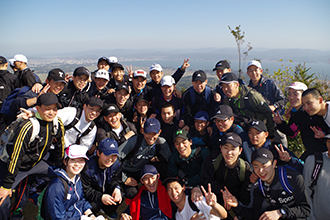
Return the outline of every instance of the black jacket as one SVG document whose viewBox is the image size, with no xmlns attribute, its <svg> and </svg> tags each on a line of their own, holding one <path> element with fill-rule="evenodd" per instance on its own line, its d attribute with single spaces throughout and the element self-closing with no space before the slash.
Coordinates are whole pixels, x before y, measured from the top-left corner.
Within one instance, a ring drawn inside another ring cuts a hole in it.
<svg viewBox="0 0 330 220">
<path fill-rule="evenodd" d="M 88 91 L 88 93 L 89 97 L 93 97 L 97 96 L 98 97 L 102 100 L 105 100 L 110 94 L 107 92 L 109 88 L 107 86 L 102 89 L 103 90 L 98 91 L 97 89 L 94 81 L 92 81 L 90 85 L 90 87 Z"/>
<path fill-rule="evenodd" d="M 129 97 L 126 102 L 122 108 L 120 108 L 118 107 L 120 111 L 126 120 L 132 122 L 133 118 L 133 103 Z M 106 104 L 116 104 L 116 98 L 115 98 L 113 93 L 111 94 L 110 94 L 104 102 Z M 106 107 L 106 106 L 107 105 L 103 106 Z"/>
<path fill-rule="evenodd" d="M 32 87 L 36 82 L 40 82 L 40 80 L 38 76 L 36 80 L 36 75 L 34 75 L 34 73 L 28 68 L 26 68 L 18 72 L 17 80 L 15 86 L 17 88 L 19 88 L 25 86 Z"/>
<path fill-rule="evenodd" d="M 17 78 L 17 77 L 9 72 L 10 71 L 4 70 L 0 70 L 0 109 L 2 106 L 3 101 L 7 98 L 7 97 L 15 88 L 15 82 Z"/>
<path fill-rule="evenodd" d="M 76 89 L 73 83 L 73 81 L 69 81 L 69 83 L 67 83 L 65 87 L 59 94 L 59 102 L 61 103 L 62 107 L 70 107 L 68 106 L 74 107 L 81 108 L 84 106 L 83 105 L 88 98 L 88 91 L 84 89 L 80 91 Z"/>
</svg>

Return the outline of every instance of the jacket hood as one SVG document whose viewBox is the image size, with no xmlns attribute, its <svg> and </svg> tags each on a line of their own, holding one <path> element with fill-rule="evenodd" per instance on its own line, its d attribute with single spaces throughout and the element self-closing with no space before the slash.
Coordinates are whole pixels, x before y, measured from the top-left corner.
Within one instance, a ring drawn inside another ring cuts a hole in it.
<svg viewBox="0 0 330 220">
<path fill-rule="evenodd" d="M 76 175 L 74 181 L 74 183 L 68 176 L 68 175 L 64 169 L 59 166 L 52 166 L 54 167 L 49 167 L 48 170 L 48 176 L 51 178 L 57 176 L 59 176 L 66 180 L 69 183 L 73 183 L 73 184 L 77 183 L 80 178 L 79 175 Z"/>
<path fill-rule="evenodd" d="M 245 85 L 240 85 L 240 91 L 241 95 L 240 93 L 240 100 L 243 96 L 244 97 L 253 89 Z"/>
</svg>

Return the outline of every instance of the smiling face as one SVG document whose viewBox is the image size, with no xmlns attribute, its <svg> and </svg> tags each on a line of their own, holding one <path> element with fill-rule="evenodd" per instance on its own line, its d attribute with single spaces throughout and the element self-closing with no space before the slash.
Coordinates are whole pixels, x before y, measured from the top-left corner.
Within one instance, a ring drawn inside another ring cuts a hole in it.
<svg viewBox="0 0 330 220">
<path fill-rule="evenodd" d="M 165 123 L 170 124 L 172 123 L 175 116 L 175 113 L 173 108 L 171 107 L 163 107 L 161 111 L 161 115 L 162 119 Z"/>
<path fill-rule="evenodd" d="M 290 107 L 297 108 L 299 108 L 302 104 L 302 91 L 300 90 L 295 90 L 291 88 L 289 88 L 288 97 L 290 103 Z"/>
<path fill-rule="evenodd" d="M 220 132 L 226 132 L 232 125 L 234 121 L 234 117 L 229 117 L 223 120 L 221 119 L 217 119 L 217 117 L 214 121 L 216 125 Z"/>
<path fill-rule="evenodd" d="M 323 99 L 322 97 L 317 98 L 312 94 L 308 94 L 302 97 L 303 109 L 311 116 L 312 116 L 319 113 L 321 111 Z"/>
<path fill-rule="evenodd" d="M 264 144 L 265 143 L 269 133 L 264 131 L 260 131 L 254 128 L 250 128 L 248 131 L 248 135 L 251 143 L 257 149 L 261 148 Z"/>
<path fill-rule="evenodd" d="M 133 89 L 137 92 L 139 92 L 144 88 L 147 81 L 144 77 L 140 76 L 137 77 L 133 78 L 132 77 L 132 81 Z"/>
<path fill-rule="evenodd" d="M 258 68 L 257 66 L 251 65 L 247 70 L 247 74 L 251 79 L 252 82 L 255 86 L 258 83 L 261 77 L 262 71 L 263 73 L 262 69 Z"/>
<path fill-rule="evenodd" d="M 221 84 L 222 88 L 223 91 L 225 95 L 229 98 L 238 98 L 239 94 L 239 83 L 237 82 L 232 82 L 230 83 L 223 83 Z"/>
<path fill-rule="evenodd" d="M 229 68 L 225 68 L 227 69 L 216 69 L 216 74 L 220 81 L 221 81 L 221 79 L 222 75 L 226 73 L 231 72 L 231 69 Z"/>
<path fill-rule="evenodd" d="M 56 103 L 51 105 L 46 105 L 36 106 L 37 110 L 40 115 L 40 116 L 44 121 L 49 122 L 53 121 L 53 120 L 57 114 L 58 108 Z"/>
<path fill-rule="evenodd" d="M 141 180 L 142 184 L 146 187 L 148 191 L 152 193 L 156 192 L 158 185 L 159 174 L 154 175 L 150 174 L 146 174 L 146 176 L 145 174 Z"/>
<path fill-rule="evenodd" d="M 194 126 L 198 132 L 204 131 L 206 127 L 207 127 L 209 123 L 208 121 L 198 120 L 195 119 L 194 122 Z"/>
<path fill-rule="evenodd" d="M 192 149 L 191 151 L 192 140 L 188 140 L 181 137 L 177 137 L 174 142 L 174 144 L 176 149 L 179 153 L 182 158 L 188 158 L 190 156 Z"/>
<path fill-rule="evenodd" d="M 153 145 L 158 138 L 161 132 L 161 130 L 157 133 L 153 132 L 147 133 L 143 133 L 144 137 L 144 138 L 149 146 Z"/>
<path fill-rule="evenodd" d="M 272 161 L 270 160 L 266 163 L 264 164 L 256 160 L 252 162 L 253 169 L 255 173 L 260 179 L 268 184 L 271 184 L 274 178 L 275 174 L 276 159 L 272 164 Z"/>
<path fill-rule="evenodd" d="M 66 166 L 66 169 L 65 169 L 70 179 L 73 179 L 75 175 L 77 175 L 81 172 L 85 165 L 85 159 L 83 158 L 76 158 L 72 159 L 70 158 L 66 163 L 66 160 L 63 161 Z"/>
<path fill-rule="evenodd" d="M 82 90 L 86 85 L 89 79 L 90 78 L 86 75 L 84 74 L 80 76 L 73 76 L 72 80 L 74 85 L 77 90 Z"/>
<path fill-rule="evenodd" d="M 149 106 L 149 105 L 146 101 L 142 100 L 140 101 L 138 101 L 135 106 L 135 108 L 139 114 L 143 115 L 147 114 Z"/>
<path fill-rule="evenodd" d="M 62 91 L 65 85 L 65 83 L 63 82 L 57 82 L 51 79 L 50 80 L 46 79 L 46 83 L 50 85 L 49 90 L 48 88 L 48 92 L 51 92 L 57 95 L 58 94 Z"/>
<path fill-rule="evenodd" d="M 163 72 L 162 71 L 152 70 L 150 73 L 150 78 L 151 76 L 152 80 L 158 84 L 159 84 L 163 76 Z"/>
<path fill-rule="evenodd" d="M 119 107 L 123 107 L 128 99 L 130 94 L 126 91 L 128 90 L 122 89 L 118 91 L 115 91 L 114 96 L 116 99 L 116 103 L 118 106 Z"/>
<path fill-rule="evenodd" d="M 99 91 L 103 89 L 104 87 L 105 89 L 105 87 L 109 81 L 103 78 L 95 78 L 94 82 L 95 80 L 96 89 Z"/>
<path fill-rule="evenodd" d="M 85 118 L 87 122 L 93 121 L 95 119 L 99 116 L 102 110 L 100 106 L 92 106 L 84 104 L 83 109 L 85 112 Z"/>
<path fill-rule="evenodd" d="M 185 187 L 180 185 L 177 181 L 175 181 L 167 184 L 167 192 L 169 196 L 170 199 L 176 204 L 177 204 L 181 203 L 185 201 L 186 196 L 184 192 L 185 191 Z"/>
<path fill-rule="evenodd" d="M 125 71 L 120 68 L 114 68 L 111 73 L 111 74 L 115 80 L 116 82 L 121 83 L 123 80 L 124 72 Z"/>
<path fill-rule="evenodd" d="M 161 89 L 163 94 L 165 98 L 171 98 L 172 95 L 174 91 L 175 87 L 174 83 L 172 86 L 166 86 L 168 85 L 161 86 Z"/>
<path fill-rule="evenodd" d="M 106 60 L 101 60 L 97 65 L 98 69 L 100 69 L 109 70 L 110 66 L 109 66 L 108 62 L 104 61 Z"/>
<path fill-rule="evenodd" d="M 111 113 L 106 116 L 104 116 L 104 120 L 109 124 L 112 129 L 118 129 L 120 127 L 121 123 L 120 121 L 121 117 L 121 113 L 119 112 L 113 112 Z"/>
<path fill-rule="evenodd" d="M 207 84 L 208 80 L 207 79 L 203 82 L 199 80 L 193 81 L 192 80 L 192 84 L 194 89 L 197 93 L 199 93 L 203 92 Z"/>
<path fill-rule="evenodd" d="M 235 167 L 235 166 L 237 162 L 238 158 L 242 151 L 242 148 L 238 147 L 234 147 L 232 144 L 228 143 L 227 143 L 221 146 L 221 152 L 226 163 L 227 167 L 231 168 Z"/>
<path fill-rule="evenodd" d="M 116 161 L 118 156 L 115 154 L 107 156 L 102 152 L 101 154 L 98 150 L 97 152 L 98 160 L 99 167 L 102 169 L 108 168 L 112 166 L 115 162 Z"/>
</svg>

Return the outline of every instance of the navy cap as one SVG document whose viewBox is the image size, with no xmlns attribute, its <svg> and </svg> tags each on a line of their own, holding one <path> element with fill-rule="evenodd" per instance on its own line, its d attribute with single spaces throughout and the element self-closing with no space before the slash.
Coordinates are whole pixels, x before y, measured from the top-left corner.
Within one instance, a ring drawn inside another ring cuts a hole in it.
<svg viewBox="0 0 330 220">
<path fill-rule="evenodd" d="M 61 105 L 58 101 L 58 100 L 57 96 L 53 93 L 52 92 L 48 92 L 48 93 L 41 94 L 37 99 L 37 101 L 36 105 L 39 106 L 44 105 L 48 106 L 53 104 L 57 104 L 58 107 L 61 107 Z"/>
<path fill-rule="evenodd" d="M 1 56 L 0 57 L 0 64 L 6 64 L 7 63 L 7 59 L 5 57 Z"/>
<path fill-rule="evenodd" d="M 256 128 L 255 129 L 261 132 L 267 132 L 267 128 L 264 122 L 260 120 L 252 120 L 254 121 L 250 122 L 248 127 L 250 128 L 248 129 L 252 128 Z"/>
<path fill-rule="evenodd" d="M 205 72 L 201 70 L 198 70 L 194 72 L 192 76 L 192 81 L 196 81 L 198 80 L 202 82 L 204 82 L 207 78 L 206 74 Z"/>
<path fill-rule="evenodd" d="M 194 119 L 196 120 L 209 121 L 209 116 L 207 112 L 203 111 L 198 111 L 195 115 Z"/>
<path fill-rule="evenodd" d="M 260 148 L 253 152 L 251 158 L 251 162 L 255 161 L 255 160 L 263 164 L 267 163 L 268 161 L 273 160 L 274 157 L 271 151 L 267 149 L 262 147 L 263 148 Z"/>
<path fill-rule="evenodd" d="M 229 117 L 235 116 L 234 115 L 232 108 L 228 105 L 220 105 L 219 108 L 218 113 L 217 111 L 216 115 L 211 118 L 212 120 L 215 119 L 219 119 L 224 120 L 228 118 Z"/>
<path fill-rule="evenodd" d="M 220 61 L 216 63 L 215 68 L 212 70 L 214 71 L 218 69 L 221 69 L 222 70 L 231 68 L 229 63 L 225 60 L 220 60 Z"/>
<path fill-rule="evenodd" d="M 109 156 L 115 154 L 119 156 L 118 149 L 118 143 L 114 140 L 110 138 L 108 138 L 101 141 L 98 146 L 98 150 L 100 150 L 105 154 L 103 155 Z"/>
<path fill-rule="evenodd" d="M 234 82 L 238 82 L 238 77 L 233 72 L 230 72 L 228 73 L 223 74 L 222 78 L 221 76 L 221 80 L 220 83 L 224 83 L 227 84 Z"/>
<path fill-rule="evenodd" d="M 68 83 L 65 80 L 65 75 L 64 71 L 58 68 L 56 68 L 51 70 L 50 70 L 48 74 L 48 77 L 46 78 L 49 78 L 56 82 L 61 82 Z"/>
<path fill-rule="evenodd" d="M 98 60 L 98 64 L 102 61 L 106 61 L 109 66 L 110 64 L 110 62 L 108 58 L 104 56 L 100 57 Z"/>
<path fill-rule="evenodd" d="M 161 128 L 160 122 L 157 119 L 153 118 L 149 118 L 145 121 L 144 126 L 144 133 L 149 133 L 153 132 L 155 133 L 159 133 L 159 132 Z"/>
<path fill-rule="evenodd" d="M 87 68 L 83 67 L 79 67 L 75 69 L 73 73 L 73 76 L 78 76 L 85 75 L 90 76 L 90 72 Z"/>
<path fill-rule="evenodd" d="M 227 132 L 229 133 L 225 134 L 224 139 L 222 143 L 223 146 L 224 144 L 228 143 L 232 144 L 235 148 L 238 147 L 242 146 L 242 140 L 240 136 L 236 133 L 232 132 Z"/>
<path fill-rule="evenodd" d="M 158 172 L 155 166 L 148 164 L 147 164 L 141 169 L 140 174 L 141 180 L 145 175 L 149 174 L 154 175 L 158 174 Z"/>
<path fill-rule="evenodd" d="M 103 105 L 103 102 L 100 98 L 96 97 L 92 96 L 94 97 L 91 97 L 84 103 L 91 106 L 100 106 L 102 109 Z"/>
</svg>

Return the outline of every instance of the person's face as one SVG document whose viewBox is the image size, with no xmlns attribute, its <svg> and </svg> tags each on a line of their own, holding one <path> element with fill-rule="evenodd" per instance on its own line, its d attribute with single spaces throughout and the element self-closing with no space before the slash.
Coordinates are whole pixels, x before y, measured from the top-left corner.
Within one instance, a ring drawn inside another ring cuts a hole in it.
<svg viewBox="0 0 330 220">
<path fill-rule="evenodd" d="M 303 109 L 311 116 L 316 114 L 320 112 L 322 106 L 321 105 L 323 101 L 323 99 L 321 97 L 317 99 L 311 94 L 309 94 L 302 97 Z"/>
<path fill-rule="evenodd" d="M 260 131 L 254 128 L 250 128 L 248 131 L 248 134 L 251 144 L 255 146 L 257 149 L 263 146 L 264 142 L 265 143 L 268 136 L 268 132 L 262 131 Z"/>
<path fill-rule="evenodd" d="M 116 91 L 114 94 L 115 99 L 116 97 L 116 103 L 120 106 L 124 106 L 129 97 L 129 93 L 124 89 L 120 89 L 122 90 Z"/>
<path fill-rule="evenodd" d="M 191 153 L 191 149 L 192 141 L 190 140 L 185 139 L 181 137 L 177 137 L 174 142 L 174 145 L 177 150 L 182 158 L 187 158 L 189 157 Z"/>
<path fill-rule="evenodd" d="M 77 90 L 82 90 L 86 85 L 88 81 L 89 77 L 86 75 L 84 74 L 80 76 L 73 76 L 72 80 L 74 85 L 75 86 Z"/>
<path fill-rule="evenodd" d="M 195 80 L 197 81 L 192 81 L 192 83 L 194 90 L 198 93 L 199 93 L 203 92 L 207 84 L 208 80 L 206 80 L 203 82 L 199 80 Z"/>
<path fill-rule="evenodd" d="M 26 66 L 27 65 L 23 62 L 19 61 L 15 61 L 14 64 L 15 68 L 19 70 L 23 70 Z"/>
<path fill-rule="evenodd" d="M 142 101 L 137 102 L 135 106 L 136 109 L 138 113 L 143 115 L 147 113 L 149 106 L 150 105 L 146 102 L 142 100 Z"/>
<path fill-rule="evenodd" d="M 154 175 L 150 174 L 146 174 L 141 180 L 142 184 L 146 187 L 148 191 L 152 193 L 156 192 L 158 185 L 159 174 Z"/>
<path fill-rule="evenodd" d="M 98 91 L 102 90 L 107 84 L 108 82 L 109 81 L 103 78 L 95 78 L 95 84 Z"/>
<path fill-rule="evenodd" d="M 92 106 L 84 104 L 83 109 L 85 112 L 85 118 L 87 122 L 93 121 L 95 119 L 99 116 L 102 110 L 100 106 Z"/>
<path fill-rule="evenodd" d="M 142 134 L 144 135 L 144 138 L 149 146 L 153 145 L 158 138 L 160 133 L 162 132 L 160 131 L 157 133 L 153 132 L 147 133 Z"/>
<path fill-rule="evenodd" d="M 207 127 L 209 123 L 206 121 L 200 120 L 196 120 L 195 118 L 194 123 L 194 125 L 197 131 L 199 132 L 204 131 L 206 127 Z"/>
<path fill-rule="evenodd" d="M 216 69 L 216 74 L 220 81 L 221 81 L 221 79 L 222 75 L 226 73 L 231 72 L 231 69 L 227 69 L 229 68 L 225 69 Z"/>
<path fill-rule="evenodd" d="M 151 76 L 152 80 L 158 84 L 161 80 L 163 76 L 163 72 L 162 71 L 152 70 L 150 73 L 150 78 Z"/>
<path fill-rule="evenodd" d="M 68 161 L 66 165 L 66 171 L 69 177 L 71 178 L 77 175 L 81 172 L 85 165 L 85 159 L 83 158 L 77 158 L 71 159 L 71 157 Z M 66 163 L 65 161 L 64 159 L 64 163 Z"/>
<path fill-rule="evenodd" d="M 228 98 L 232 98 L 238 96 L 239 92 L 239 83 L 237 82 L 233 82 L 229 83 L 222 83 L 221 86 L 222 84 L 222 89 L 224 93 Z"/>
<path fill-rule="evenodd" d="M 108 63 L 106 61 L 102 60 L 97 64 L 98 69 L 103 69 L 108 71 L 110 67 Z"/>
<path fill-rule="evenodd" d="M 114 68 L 112 72 L 111 73 L 114 79 L 118 82 L 122 82 L 124 74 L 124 70 L 123 70 L 120 68 Z"/>
<path fill-rule="evenodd" d="M 161 86 L 162 93 L 163 93 L 165 97 L 169 97 L 172 96 L 173 91 L 174 93 L 175 85 L 170 86 L 164 85 L 165 86 Z"/>
<path fill-rule="evenodd" d="M 183 185 L 183 187 L 176 181 L 172 182 L 167 184 L 167 192 L 169 196 L 170 199 L 176 204 L 177 204 L 183 201 L 186 197 L 184 191 L 185 191 L 185 187 Z"/>
<path fill-rule="evenodd" d="M 221 119 L 217 119 L 217 117 L 214 121 L 217 127 L 220 132 L 226 132 L 232 125 L 234 121 L 234 117 L 229 117 L 223 120 Z"/>
<path fill-rule="evenodd" d="M 46 105 L 36 106 L 37 110 L 40 115 L 40 116 L 44 121 L 49 122 L 53 121 L 53 120 L 57 114 L 58 108 L 56 103 L 51 105 Z"/>
<path fill-rule="evenodd" d="M 168 124 L 172 123 L 175 116 L 175 114 L 172 107 L 165 107 L 167 108 L 162 108 L 161 112 L 161 116 L 163 121 Z"/>
<path fill-rule="evenodd" d="M 234 147 L 232 144 L 228 143 L 227 143 L 221 146 L 221 152 L 225 161 L 228 167 L 232 168 L 236 163 L 238 158 L 242 151 L 242 148 L 238 147 Z"/>
<path fill-rule="evenodd" d="M 115 154 L 107 156 L 102 152 L 103 153 L 99 153 L 99 151 L 97 151 L 97 154 L 99 158 L 98 159 L 98 163 L 100 168 L 103 169 L 111 167 L 115 162 L 116 161 L 118 156 Z"/>
<path fill-rule="evenodd" d="M 288 97 L 290 103 L 290 107 L 296 108 L 301 106 L 302 104 L 302 91 L 300 90 L 295 90 L 291 88 L 289 88 Z"/>
<path fill-rule="evenodd" d="M 137 91 L 139 91 L 143 89 L 144 88 L 147 81 L 146 79 L 141 76 L 134 78 L 132 80 L 133 89 Z"/>
<path fill-rule="evenodd" d="M 112 128 L 116 129 L 120 127 L 121 123 L 120 121 L 121 117 L 121 113 L 120 112 L 116 113 L 118 112 L 113 112 L 111 113 L 106 116 L 104 116 L 105 121 L 112 127 L 110 128 Z"/>
<path fill-rule="evenodd" d="M 252 162 L 253 169 L 255 173 L 260 179 L 268 184 L 271 184 L 273 180 L 275 175 L 275 171 L 276 161 L 273 162 L 269 160 L 268 162 L 264 164 L 256 160 Z"/>
<path fill-rule="evenodd" d="M 252 82 L 259 82 L 260 78 L 261 78 L 262 70 L 259 68 L 253 65 L 251 66 L 247 69 L 247 75 L 251 78 Z"/>
<path fill-rule="evenodd" d="M 62 91 L 65 85 L 65 83 L 63 82 L 55 82 L 55 81 L 51 79 L 50 82 L 47 78 L 46 80 L 46 84 L 47 82 L 50 86 L 48 90 L 48 92 L 51 92 L 57 95 L 58 94 Z"/>
</svg>

